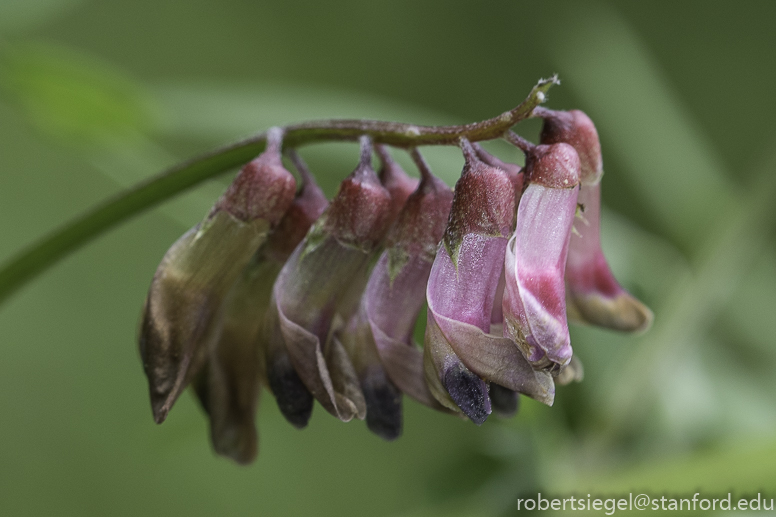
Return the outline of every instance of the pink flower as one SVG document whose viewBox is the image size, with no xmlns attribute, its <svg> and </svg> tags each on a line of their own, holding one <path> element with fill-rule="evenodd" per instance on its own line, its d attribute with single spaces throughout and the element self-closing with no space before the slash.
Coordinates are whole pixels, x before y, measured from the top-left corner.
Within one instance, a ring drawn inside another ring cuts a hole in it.
<svg viewBox="0 0 776 517">
<path fill-rule="evenodd" d="M 556 371 L 570 361 L 572 353 L 566 316 L 564 276 L 569 240 L 577 206 L 579 167 L 579 159 L 575 150 L 568 144 L 538 145 L 526 155 L 526 173 L 529 183 L 523 194 L 518 207 L 515 231 L 507 246 L 505 263 L 506 287 L 503 300 L 504 334 L 515 342 L 526 358 L 534 367 Z"/>
<path fill-rule="evenodd" d="M 401 401 L 403 392 L 424 404 L 437 409 L 442 408 L 430 392 L 424 380 L 422 351 L 413 343 L 412 333 L 417 317 L 425 300 L 425 288 L 439 241 L 444 231 L 453 197 L 452 190 L 440 180 L 433 176 L 424 163 L 421 167 L 422 180 L 415 192 L 410 196 L 387 237 L 386 247 L 370 275 L 358 312 L 350 322 L 348 335 L 353 341 L 351 356 L 360 379 L 367 406 L 366 422 L 371 431 L 387 439 L 395 439 L 401 434 L 402 422 Z"/>
<path fill-rule="evenodd" d="M 425 372 L 432 394 L 448 409 L 464 412 L 475 423 L 482 423 L 491 411 L 487 383 L 495 383 L 514 391 L 518 391 L 550 404 L 555 393 L 552 379 L 545 372 L 535 372 L 510 340 L 490 333 L 494 303 L 503 269 L 505 250 L 514 219 L 515 199 L 514 185 L 505 171 L 482 162 L 468 142 L 462 141 L 466 162 L 461 177 L 457 183 L 450 218 L 431 271 L 427 289 L 428 313 L 425 349 Z"/>
<path fill-rule="evenodd" d="M 579 200 L 580 216 L 571 239 L 566 270 L 568 313 L 571 318 L 596 325 L 623 331 L 645 331 L 651 324 L 654 315 L 648 308 L 622 288 L 614 277 L 601 249 L 600 232 L 601 180 L 603 173 L 600 145 L 596 128 L 586 114 L 577 110 L 566 112 L 542 110 L 545 121 L 541 137 L 543 143 L 565 142 L 573 146 L 579 154 L 581 166 Z"/>
</svg>

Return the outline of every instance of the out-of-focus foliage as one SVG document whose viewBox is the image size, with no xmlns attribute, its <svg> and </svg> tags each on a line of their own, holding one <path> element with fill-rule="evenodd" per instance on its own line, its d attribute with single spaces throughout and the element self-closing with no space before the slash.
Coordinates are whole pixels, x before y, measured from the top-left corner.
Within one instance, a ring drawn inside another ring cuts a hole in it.
<svg viewBox="0 0 776 517">
<path fill-rule="evenodd" d="M 342 424 L 316 408 L 310 427 L 301 433 L 287 425 L 268 396 L 259 413 L 260 451 L 256 465 L 242 469 L 210 453 L 205 419 L 191 397 L 182 397 L 163 427 L 153 424 L 135 341 L 137 320 L 153 271 L 170 243 L 202 217 L 229 179 L 220 177 L 115 230 L 46 273 L 0 309 L 0 515 L 513 515 L 517 496 L 586 494 L 758 492 L 774 495 L 776 455 L 776 242 L 776 156 L 774 150 L 776 7 L 773 3 L 673 2 L 467 2 L 273 2 L 3 0 L 0 4 L 0 260 L 89 206 L 175 162 L 272 125 L 327 117 L 365 117 L 429 124 L 466 122 L 489 117 L 515 106 L 539 78 L 558 72 L 564 84 L 552 90 L 549 108 L 585 110 L 597 124 L 605 157 L 603 246 L 619 279 L 656 311 L 654 329 L 640 338 L 575 326 L 571 343 L 585 364 L 585 382 L 559 389 L 553 409 L 523 399 L 521 413 L 510 422 L 493 419 L 480 428 L 406 401 L 405 436 L 386 444 L 359 423 Z M 352 144 L 314 145 L 301 151 L 329 194 L 357 161 Z M 463 163 L 456 149 L 442 148 L 426 152 L 436 174 L 452 184 Z M 496 144 L 487 146 L 505 159 L 518 159 L 516 150 Z M 537 123 L 520 124 L 524 136 L 536 138 Z"/>
</svg>

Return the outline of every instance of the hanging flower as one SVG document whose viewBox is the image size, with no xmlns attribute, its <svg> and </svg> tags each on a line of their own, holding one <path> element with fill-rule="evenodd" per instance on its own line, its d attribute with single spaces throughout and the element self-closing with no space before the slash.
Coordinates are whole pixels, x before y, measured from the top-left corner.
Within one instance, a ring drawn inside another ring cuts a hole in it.
<svg viewBox="0 0 776 517">
<path fill-rule="evenodd" d="M 503 300 L 504 334 L 515 342 L 526 358 L 534 367 L 555 371 L 569 362 L 572 354 L 566 316 L 564 275 L 570 235 L 577 205 L 579 169 L 579 158 L 573 146 L 562 144 L 536 146 L 526 153 L 526 173 L 529 183 L 520 200 L 515 231 L 507 246 L 505 263 L 506 287 Z"/>
<path fill-rule="evenodd" d="M 157 423 L 164 421 L 171 407 L 205 361 L 209 344 L 213 340 L 224 299 L 251 258 L 294 200 L 295 179 L 282 165 L 280 151 L 282 129 L 269 130 L 266 151 L 244 167 L 204 220 L 185 234 L 168 250 L 154 276 L 144 308 L 139 341 L 144 370 L 148 379 L 154 418 Z"/>
<path fill-rule="evenodd" d="M 210 420 L 211 441 L 216 452 L 243 464 L 249 463 L 255 459 L 258 447 L 255 419 L 261 382 L 277 383 L 277 363 L 289 360 L 278 356 L 287 353 L 283 348 L 279 354 L 268 351 L 263 324 L 265 315 L 269 307 L 274 281 L 286 260 L 327 205 L 327 200 L 300 158 L 293 152 L 290 153 L 302 180 L 302 185 L 293 202 L 273 232 L 254 255 L 226 297 L 215 343 L 209 350 L 206 363 L 193 382 L 196 393 Z M 296 376 L 297 381 L 312 405 L 312 399 Z"/>
<path fill-rule="evenodd" d="M 463 412 L 475 423 L 482 423 L 491 411 L 487 382 L 492 382 L 511 390 L 522 392 L 551 405 L 554 394 L 552 379 L 546 373 L 534 371 L 509 339 L 490 334 L 493 307 L 503 269 L 505 250 L 514 218 L 515 188 L 507 173 L 501 169 L 487 165 L 477 157 L 469 142 L 464 140 L 462 146 L 466 161 L 461 177 L 457 183 L 450 218 L 432 268 L 427 288 L 428 314 L 425 347 L 425 373 L 430 389 L 439 402 L 450 409 Z"/>
<path fill-rule="evenodd" d="M 601 184 L 603 170 L 599 138 L 595 126 L 586 114 L 578 110 L 564 112 L 560 111 L 542 110 L 545 122 L 541 134 L 542 143 L 555 143 L 564 142 L 573 146 L 580 156 L 580 191 L 578 201 L 580 212 L 570 243 L 565 275 L 569 316 L 576 320 L 617 330 L 630 331 L 643 331 L 649 327 L 653 318 L 652 312 L 643 304 L 620 286 L 612 273 L 601 248 L 600 234 Z"/>
<path fill-rule="evenodd" d="M 371 167 L 372 144 L 369 138 L 363 137 L 361 141 L 361 161 L 352 174 L 343 181 L 337 194 L 331 203 L 287 261 L 275 282 L 267 327 L 271 346 L 285 346 L 289 354 L 290 362 L 306 387 L 325 409 L 343 421 L 365 417 L 366 406 L 352 363 L 338 338 L 329 339 L 337 307 L 347 293 L 348 277 L 367 265 L 370 255 L 386 233 L 391 198 Z M 287 399 L 295 395 L 275 392 L 276 398 Z M 290 415 L 298 420 L 301 415 Z"/>
<path fill-rule="evenodd" d="M 412 334 L 416 319 L 425 299 L 425 287 L 437 247 L 443 233 L 452 201 L 452 190 L 440 180 L 433 176 L 419 154 L 415 152 L 422 178 L 416 190 L 408 199 L 387 237 L 386 248 L 375 265 L 363 294 L 358 312 L 351 319 L 343 335 L 360 380 L 367 406 L 366 420 L 369 429 L 385 439 L 395 439 L 402 433 L 402 393 L 406 393 L 420 402 L 437 409 L 442 408 L 431 394 L 424 380 L 422 351 L 412 342 Z"/>
</svg>

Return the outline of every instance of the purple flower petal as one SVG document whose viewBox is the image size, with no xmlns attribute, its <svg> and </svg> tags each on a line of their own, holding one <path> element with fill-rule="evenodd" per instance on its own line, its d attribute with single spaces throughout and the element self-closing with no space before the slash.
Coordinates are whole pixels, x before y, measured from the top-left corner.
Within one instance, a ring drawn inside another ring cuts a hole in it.
<svg viewBox="0 0 776 517">
<path fill-rule="evenodd" d="M 567 296 L 569 317 L 578 321 L 623 331 L 645 331 L 651 324 L 653 316 L 650 310 L 621 287 L 614 277 L 601 250 L 600 239 L 600 183 L 603 173 L 600 143 L 595 126 L 586 114 L 577 110 L 566 112 L 545 110 L 543 114 L 545 121 L 541 136 L 542 143 L 547 144 L 564 142 L 573 146 L 580 157 L 580 179 L 581 187 L 578 202 L 583 211 L 580 224 L 575 225 L 576 232 L 571 238 L 566 274 Z"/>
<path fill-rule="evenodd" d="M 505 323 L 504 334 L 515 342 L 534 367 L 556 370 L 570 360 L 572 353 L 566 317 L 564 272 L 571 230 L 577 206 L 579 161 L 573 148 L 565 144 L 556 144 L 552 146 L 539 146 L 535 156 L 528 155 L 529 171 L 536 173 L 528 176 L 531 182 L 524 192 L 518 208 L 515 232 L 507 247 L 505 263 L 506 285 L 503 301 Z"/>
<path fill-rule="evenodd" d="M 430 392 L 424 380 L 422 351 L 412 342 L 412 333 L 415 322 L 425 300 L 426 285 L 438 244 L 442 237 L 452 202 L 452 190 L 426 170 L 423 179 L 415 193 L 410 197 L 388 237 L 388 249 L 382 254 L 371 275 L 362 300 L 361 317 L 366 319 L 370 327 L 368 344 L 373 343 L 385 372 L 390 380 L 398 389 L 424 404 L 437 409 L 442 408 Z M 374 378 L 379 375 L 373 371 Z"/>
<path fill-rule="evenodd" d="M 601 248 L 600 237 L 600 183 L 592 186 L 583 185 L 580 191 L 578 203 L 583 207 L 582 221 L 575 224 L 576 233 L 571 237 L 569 252 L 565 273 L 569 317 L 578 321 L 622 331 L 644 331 L 649 328 L 653 319 L 652 311 L 619 285 L 611 271 Z"/>
<path fill-rule="evenodd" d="M 347 299 L 349 280 L 367 266 L 370 257 L 387 231 L 390 197 L 369 165 L 371 158 L 371 145 L 362 139 L 362 157 L 360 165 L 342 184 L 331 204 L 287 261 L 275 284 L 273 307 L 269 310 L 272 341 L 282 339 L 296 372 L 315 398 L 330 412 L 344 421 L 357 417 L 364 418 L 365 405 L 354 369 L 339 339 L 335 337 L 330 339 L 335 315 Z"/>
</svg>

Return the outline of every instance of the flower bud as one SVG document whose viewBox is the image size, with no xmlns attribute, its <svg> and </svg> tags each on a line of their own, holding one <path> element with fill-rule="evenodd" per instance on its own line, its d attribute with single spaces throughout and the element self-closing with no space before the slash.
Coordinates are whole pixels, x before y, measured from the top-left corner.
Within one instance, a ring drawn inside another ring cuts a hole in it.
<svg viewBox="0 0 776 517">
<path fill-rule="evenodd" d="M 214 325 L 220 317 L 223 300 L 250 259 L 266 238 L 270 230 L 281 218 L 293 200 L 295 185 L 294 177 L 279 163 L 281 131 L 276 129 L 269 131 L 266 151 L 244 167 L 204 221 L 184 234 L 167 252 L 155 274 L 145 304 L 139 342 L 145 372 L 148 379 L 154 418 L 157 423 L 163 422 L 174 402 L 204 362 L 208 345 L 214 338 Z"/>
<path fill-rule="evenodd" d="M 601 188 L 600 183 L 603 173 L 600 144 L 596 128 L 587 115 L 580 111 L 559 112 L 543 110 L 545 121 L 541 137 L 543 143 L 565 142 L 573 146 L 579 155 L 581 167 L 580 180 L 581 185 L 578 202 L 581 213 L 571 239 L 565 275 L 569 318 L 580 321 L 621 331 L 643 331 L 649 327 L 653 318 L 652 312 L 620 286 L 614 277 L 602 252 L 600 240 L 600 220 Z"/>
<path fill-rule="evenodd" d="M 466 161 L 461 177 L 456 185 L 453 204 L 447 228 L 432 268 L 427 288 L 428 318 L 426 333 L 426 377 L 432 392 L 442 404 L 454 410 L 456 406 L 477 423 L 482 423 L 491 410 L 486 381 L 495 383 L 516 391 L 524 392 L 550 404 L 554 391 L 551 378 L 542 372 L 534 372 L 510 340 L 490 333 L 494 301 L 503 269 L 505 249 L 513 218 L 515 194 L 513 185 L 506 173 L 479 160 L 468 142 L 462 144 Z"/>
<path fill-rule="evenodd" d="M 570 360 L 572 353 L 566 317 L 564 274 L 570 235 L 577 205 L 579 169 L 579 158 L 570 144 L 538 145 L 526 155 L 526 173 L 529 183 L 520 201 L 514 235 L 507 246 L 505 263 L 506 287 L 503 300 L 504 334 L 516 343 L 528 361 L 535 367 L 556 371 Z"/>
<path fill-rule="evenodd" d="M 385 234 L 390 204 L 390 195 L 380 183 L 371 166 L 371 143 L 367 137 L 363 137 L 361 162 L 351 175 L 343 181 L 337 194 L 329 206 L 288 260 L 277 278 L 273 291 L 273 300 L 268 317 L 270 338 L 285 345 L 294 368 L 309 391 L 329 412 L 344 421 L 365 416 L 365 404 L 354 369 L 339 339 L 328 339 L 337 307 L 343 298 L 350 276 L 367 265 L 370 255 Z"/>
<path fill-rule="evenodd" d="M 197 394 L 210 419 L 211 439 L 215 452 L 230 457 L 243 465 L 255 460 L 258 447 L 255 419 L 261 380 L 266 380 L 265 366 L 267 350 L 263 328 L 264 317 L 269 306 L 274 282 L 285 261 L 314 221 L 323 211 L 327 203 L 325 196 L 305 168 L 297 164 L 302 180 L 302 187 L 275 230 L 254 256 L 226 297 L 215 346 L 210 349 L 206 364 L 194 382 Z M 296 377 L 311 406 L 313 398 Z M 269 369 L 274 381 L 277 369 Z M 270 355 L 271 360 L 278 361 L 276 355 Z"/>
</svg>

